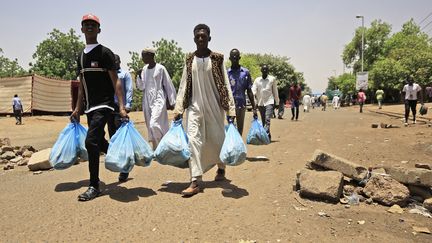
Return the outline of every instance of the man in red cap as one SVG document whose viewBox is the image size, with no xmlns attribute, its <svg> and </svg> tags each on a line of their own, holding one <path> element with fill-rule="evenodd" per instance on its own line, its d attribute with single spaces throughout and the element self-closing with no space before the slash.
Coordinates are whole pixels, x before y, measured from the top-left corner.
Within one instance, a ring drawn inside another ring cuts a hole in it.
<svg viewBox="0 0 432 243">
<path fill-rule="evenodd" d="M 89 126 L 85 143 L 89 159 L 90 184 L 88 189 L 77 197 L 79 201 L 85 201 L 92 200 L 100 194 L 99 185 L 99 156 L 101 151 L 106 153 L 109 145 L 105 138 L 104 128 L 108 121 L 113 120 L 116 105 L 114 101 L 114 95 L 118 96 L 118 111 L 121 118 L 127 118 L 127 114 L 124 106 L 123 91 L 121 83 L 118 79 L 115 61 L 115 57 L 112 51 L 106 47 L 98 43 L 97 37 L 101 30 L 99 18 L 91 13 L 83 16 L 81 23 L 81 31 L 85 36 L 86 42 L 86 46 L 82 53 L 78 58 L 78 71 L 80 79 L 80 85 L 76 107 L 70 118 L 79 122 L 81 112 L 84 106 L 84 112 L 87 116 L 88 125 Z M 114 135 L 116 127 L 109 130 L 110 136 Z M 125 174 L 127 179 L 127 173 L 120 173 Z"/>
</svg>

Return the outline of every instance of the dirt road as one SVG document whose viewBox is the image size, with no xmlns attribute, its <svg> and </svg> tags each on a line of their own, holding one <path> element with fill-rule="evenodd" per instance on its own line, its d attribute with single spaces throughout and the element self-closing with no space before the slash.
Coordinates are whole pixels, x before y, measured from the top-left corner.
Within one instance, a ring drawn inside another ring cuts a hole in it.
<svg viewBox="0 0 432 243">
<path fill-rule="evenodd" d="M 154 161 L 149 168 L 135 167 L 131 173 L 131 179 L 122 185 L 117 182 L 117 173 L 108 172 L 101 163 L 100 177 L 103 181 L 104 195 L 90 202 L 77 202 L 77 195 L 84 191 L 88 183 L 87 161 L 63 171 L 45 171 L 37 176 L 22 167 L 11 171 L 0 171 L 0 230 L 0 242 L 54 241 L 77 242 L 89 241 L 114 242 L 238 242 L 242 240 L 267 242 L 432 242 L 432 235 L 412 233 L 412 226 L 425 226 L 432 230 L 432 220 L 419 215 L 410 214 L 406 211 L 400 215 L 387 213 L 385 206 L 361 204 L 347 208 L 340 204 L 330 204 L 302 199 L 292 189 L 296 173 L 312 155 L 315 149 L 320 149 L 366 166 L 399 164 L 403 166 L 413 167 L 416 162 L 432 162 L 432 129 L 423 123 L 392 129 L 372 129 L 370 123 L 383 122 L 402 126 L 400 119 L 374 113 L 376 107 L 367 106 L 365 112 L 360 114 L 357 107 L 323 111 L 315 109 L 308 113 L 301 112 L 299 122 L 291 122 L 288 109 L 283 120 L 273 119 L 271 126 L 273 143 L 266 146 L 248 146 L 248 157 L 266 156 L 268 161 L 249 161 L 238 167 L 229 167 L 227 171 L 228 182 L 214 182 L 215 168 L 204 175 L 205 191 L 191 198 L 181 198 L 180 193 L 188 184 L 188 171 L 161 165 Z M 24 117 L 24 126 L 15 126 L 14 118 L 0 118 L 0 137 L 9 137 L 13 145 L 30 144 L 40 149 L 52 146 L 61 130 L 67 123 L 67 117 L 41 116 L 37 117 Z M 141 133 L 147 137 L 141 112 L 130 114 Z M 382 111 L 400 112 L 404 108 L 400 106 L 386 107 Z M 249 127 L 251 113 L 247 112 L 246 132 Z M 326 212 L 329 217 L 319 217 L 319 211 Z M 296 210 L 294 206 L 307 208 L 303 211 Z M 161 185 L 170 180 L 167 186 Z M 364 224 L 356 223 L 365 220 Z"/>
</svg>

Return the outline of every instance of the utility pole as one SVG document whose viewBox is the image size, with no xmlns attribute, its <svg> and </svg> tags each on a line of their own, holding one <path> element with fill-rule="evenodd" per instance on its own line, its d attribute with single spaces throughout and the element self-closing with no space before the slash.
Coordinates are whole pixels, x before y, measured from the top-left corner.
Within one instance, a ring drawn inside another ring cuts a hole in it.
<svg viewBox="0 0 432 243">
<path fill-rule="evenodd" d="M 362 20 L 362 39 L 361 56 L 361 72 L 365 71 L 364 70 L 364 16 L 358 15 L 357 14 L 356 18 L 361 18 Z"/>
</svg>

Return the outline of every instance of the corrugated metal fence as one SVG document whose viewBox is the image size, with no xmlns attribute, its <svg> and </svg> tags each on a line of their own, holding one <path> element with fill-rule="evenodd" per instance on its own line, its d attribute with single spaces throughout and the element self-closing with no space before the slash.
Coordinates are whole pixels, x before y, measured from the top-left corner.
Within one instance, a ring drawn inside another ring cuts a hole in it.
<svg viewBox="0 0 432 243">
<path fill-rule="evenodd" d="M 35 111 L 39 111 L 51 113 L 68 112 L 72 112 L 72 107 L 71 80 L 61 80 L 48 78 L 37 75 L 15 78 L 4 78 L 0 79 L 0 114 L 13 114 L 12 104 L 12 100 L 15 94 L 19 96 L 23 104 L 24 113 L 31 113 Z"/>
</svg>

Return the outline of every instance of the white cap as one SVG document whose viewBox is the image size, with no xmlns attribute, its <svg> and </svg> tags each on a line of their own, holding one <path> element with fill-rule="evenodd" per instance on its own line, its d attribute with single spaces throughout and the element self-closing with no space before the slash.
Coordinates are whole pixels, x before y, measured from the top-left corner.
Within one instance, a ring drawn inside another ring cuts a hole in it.
<svg viewBox="0 0 432 243">
<path fill-rule="evenodd" d="M 155 54 L 156 50 L 156 49 L 149 47 L 147 47 L 143 49 L 142 53 L 151 53 Z"/>
</svg>

